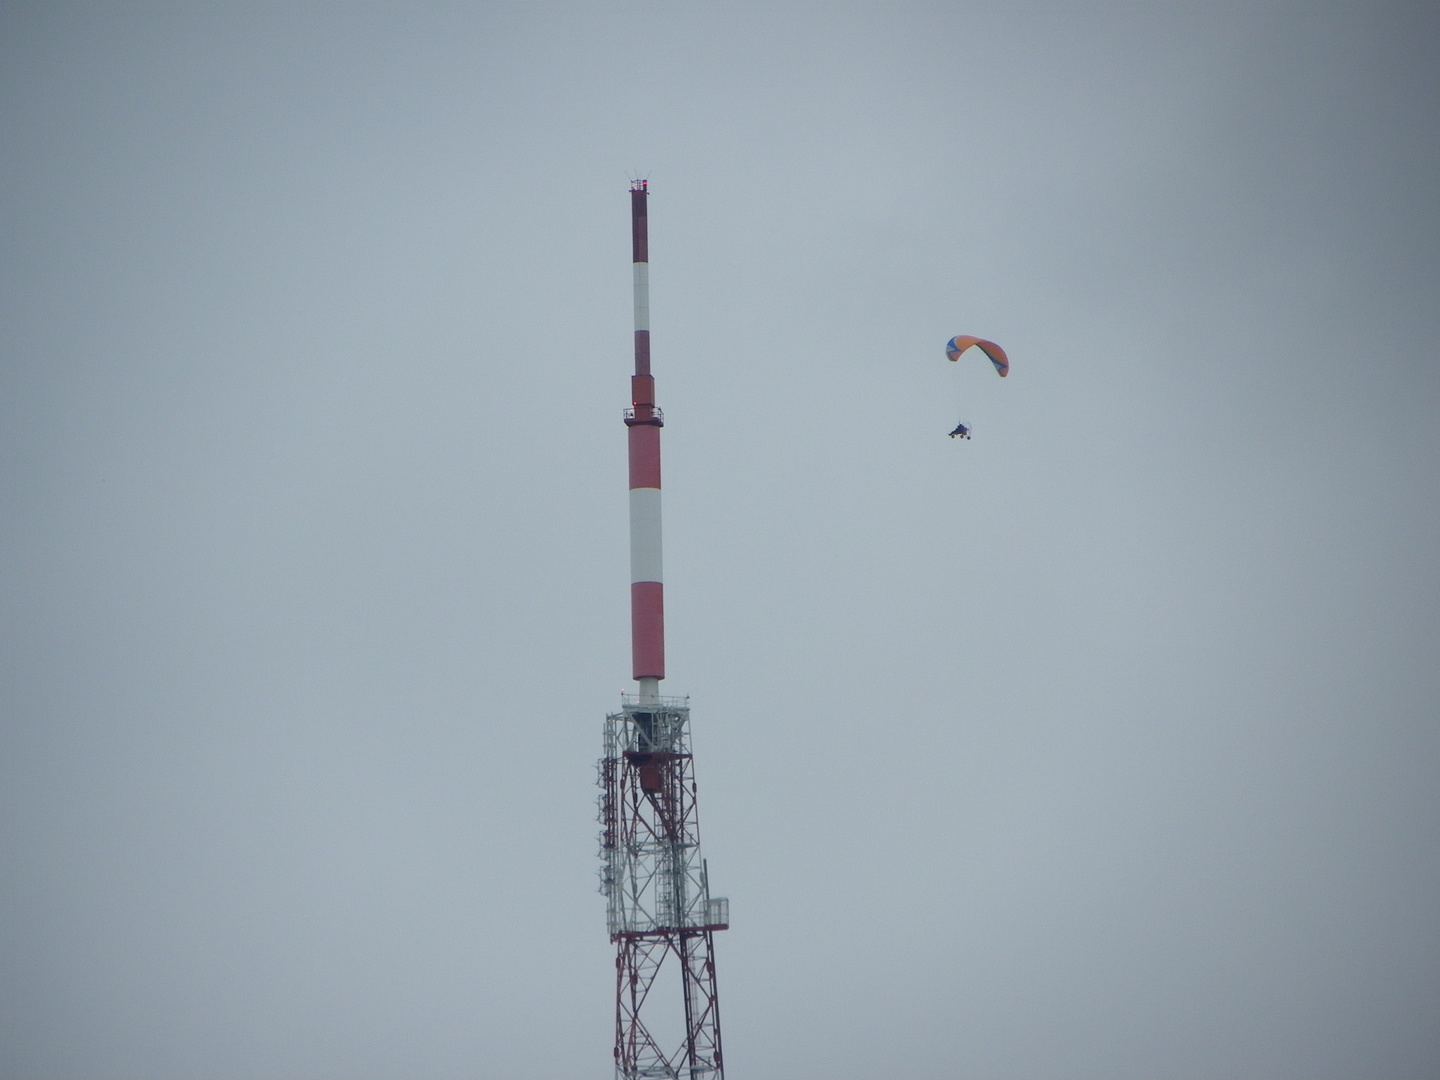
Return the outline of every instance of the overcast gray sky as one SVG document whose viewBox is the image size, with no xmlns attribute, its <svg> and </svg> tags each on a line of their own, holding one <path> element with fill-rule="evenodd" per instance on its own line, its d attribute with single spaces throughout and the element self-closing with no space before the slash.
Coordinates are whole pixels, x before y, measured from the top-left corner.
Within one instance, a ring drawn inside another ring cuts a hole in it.
<svg viewBox="0 0 1440 1080">
<path fill-rule="evenodd" d="M 608 1076 L 614 967 L 597 884 L 594 759 L 629 670 L 624 428 L 630 336 L 627 174 L 650 176 L 654 363 L 665 416 L 668 692 L 691 695 L 710 878 L 733 908 L 717 957 L 731 1080 L 900 1077 L 990 1080 L 1416 1080 L 1440 1075 L 1440 14 L 1436 4 L 6 4 L 0 5 L 0 480 L 4 629 L 0 780 L 0 1075 L 17 1080 L 260 1080 Z M 1013 358 L 1010 378 L 943 360 L 953 333 L 998 339 Z M 971 443 L 944 437 L 961 416 L 976 427 Z"/>
</svg>

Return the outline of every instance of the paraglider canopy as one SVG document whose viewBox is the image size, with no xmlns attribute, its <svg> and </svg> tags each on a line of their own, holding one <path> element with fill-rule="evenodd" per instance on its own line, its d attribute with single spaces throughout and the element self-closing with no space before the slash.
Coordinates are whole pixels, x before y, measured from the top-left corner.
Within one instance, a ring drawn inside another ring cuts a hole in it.
<svg viewBox="0 0 1440 1080">
<path fill-rule="evenodd" d="M 952 361 L 958 361 L 960 355 L 973 346 L 978 346 L 989 358 L 1000 377 L 1008 376 L 1009 366 L 1008 359 L 1003 349 L 997 343 L 971 336 L 957 335 L 950 340 L 946 349 L 948 358 Z"/>
</svg>

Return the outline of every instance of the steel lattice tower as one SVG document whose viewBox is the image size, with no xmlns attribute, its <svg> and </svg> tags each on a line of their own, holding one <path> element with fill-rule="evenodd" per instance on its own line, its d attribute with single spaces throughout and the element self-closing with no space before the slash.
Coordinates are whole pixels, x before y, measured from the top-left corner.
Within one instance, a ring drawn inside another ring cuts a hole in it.
<svg viewBox="0 0 1440 1080">
<path fill-rule="evenodd" d="M 631 184 L 635 330 L 635 373 L 632 379 L 632 405 L 624 412 L 629 438 L 632 660 L 638 694 L 622 696 L 622 710 L 605 718 L 604 755 L 599 764 L 602 877 L 610 939 L 616 945 L 615 1068 L 617 1079 L 723 1080 L 723 1062 L 714 958 L 714 931 L 728 929 L 728 900 L 710 897 L 707 866 L 701 855 L 693 761 L 690 749 L 688 699 L 659 696 L 659 681 L 664 678 L 663 586 L 661 533 L 660 432 L 664 417 L 655 402 L 649 339 L 647 182 Z M 678 1046 L 668 1042 L 651 1018 L 670 1003 L 651 997 L 671 968 L 678 973 L 684 1030 Z"/>
</svg>

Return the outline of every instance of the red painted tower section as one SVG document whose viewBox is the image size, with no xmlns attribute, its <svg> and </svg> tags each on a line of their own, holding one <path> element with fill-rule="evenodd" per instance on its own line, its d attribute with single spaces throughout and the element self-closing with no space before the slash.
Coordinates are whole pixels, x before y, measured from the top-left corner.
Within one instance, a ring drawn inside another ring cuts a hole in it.
<svg viewBox="0 0 1440 1080">
<path fill-rule="evenodd" d="M 688 698 L 660 697 L 657 685 L 665 675 L 661 514 L 660 432 L 664 418 L 656 404 L 651 370 L 648 286 L 648 185 L 642 180 L 631 185 L 635 323 L 635 363 L 630 407 L 625 410 L 629 450 L 632 670 L 639 692 L 622 696 L 622 710 L 605 718 L 605 753 L 599 764 L 602 880 L 610 939 L 616 945 L 615 1066 L 616 1080 L 724 1080 L 714 953 L 714 933 L 728 928 L 728 899 L 711 897 L 707 864 L 701 855 L 694 762 L 690 747 Z"/>
</svg>

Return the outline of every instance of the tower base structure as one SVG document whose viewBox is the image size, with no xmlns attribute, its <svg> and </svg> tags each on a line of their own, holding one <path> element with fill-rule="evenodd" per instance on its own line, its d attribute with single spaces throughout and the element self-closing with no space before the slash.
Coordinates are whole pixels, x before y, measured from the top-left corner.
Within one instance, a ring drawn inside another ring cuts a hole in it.
<svg viewBox="0 0 1440 1080">
<path fill-rule="evenodd" d="M 723 1060 L 714 957 L 714 933 L 729 928 L 728 899 L 710 896 L 707 867 L 700 848 L 693 756 L 690 751 L 688 699 L 644 694 L 622 699 L 622 710 L 605 718 L 604 755 L 599 764 L 602 879 L 610 938 L 616 946 L 615 1071 L 616 1080 L 723 1080 Z M 662 1003 L 651 998 L 651 990 L 673 969 L 680 979 L 684 1035 L 667 1037 L 652 1020 Z"/>
</svg>

